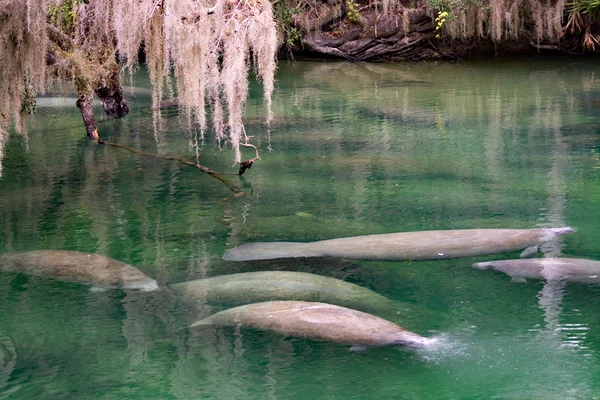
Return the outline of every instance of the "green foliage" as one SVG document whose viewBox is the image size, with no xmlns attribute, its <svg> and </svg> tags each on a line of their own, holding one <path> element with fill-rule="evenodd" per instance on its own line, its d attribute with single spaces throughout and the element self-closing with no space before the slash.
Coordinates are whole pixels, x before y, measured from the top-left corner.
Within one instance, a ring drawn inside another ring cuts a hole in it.
<svg viewBox="0 0 600 400">
<path fill-rule="evenodd" d="M 48 14 L 49 22 L 63 31 L 68 34 L 73 33 L 77 14 L 77 4 L 81 4 L 83 3 L 88 4 L 88 2 L 83 0 L 64 0 L 55 4 L 50 4 L 48 8 Z"/>
<path fill-rule="evenodd" d="M 436 37 L 439 38 L 441 29 L 447 21 L 455 18 L 457 12 L 465 12 L 470 7 L 474 5 L 480 8 L 489 8 L 489 0 L 425 0 L 425 3 L 431 8 L 437 12 L 435 20 L 436 26 Z"/>
<path fill-rule="evenodd" d="M 348 9 L 348 13 L 347 11 L 348 18 L 351 23 L 359 23 L 360 21 L 360 15 L 358 10 L 359 4 L 355 2 L 352 0 L 348 0 L 347 3 Z"/>
<path fill-rule="evenodd" d="M 472 0 L 424 0 L 429 6 L 431 8 L 437 12 L 435 20 L 436 25 L 435 29 L 436 33 L 436 38 L 441 38 L 440 31 L 447 20 L 450 20 L 456 17 L 455 10 L 465 10 L 472 2 Z"/>
<path fill-rule="evenodd" d="M 489 0 L 425 0 L 425 3 L 431 8 L 439 13 L 444 12 L 448 12 L 447 18 L 453 18 L 456 11 L 466 11 L 470 6 L 474 5 L 478 7 L 489 8 Z"/>
<path fill-rule="evenodd" d="M 443 26 L 449 14 L 447 11 L 439 11 L 437 16 L 435 20 L 436 24 L 436 29 L 435 27 L 436 32 L 438 32 Z M 441 34 L 437 33 L 436 33 L 436 37 L 439 38 Z"/>
<path fill-rule="evenodd" d="M 579 13 L 583 15 L 589 15 L 593 19 L 600 20 L 600 0 L 576 0 L 569 3 L 567 7 L 570 13 Z"/>
<path fill-rule="evenodd" d="M 455 9 L 460 8 L 466 8 L 466 4 L 469 0 L 425 0 L 425 3 L 431 8 L 439 13 L 444 11 L 449 13 L 449 15 L 453 13 Z"/>
<path fill-rule="evenodd" d="M 279 25 L 283 31 L 285 45 L 289 48 L 293 47 L 300 40 L 301 34 L 300 30 L 295 26 L 293 17 L 296 15 L 300 15 L 302 11 L 300 8 L 289 8 L 284 0 L 275 4 L 275 11 L 274 9 L 275 19 L 278 21 Z"/>
</svg>

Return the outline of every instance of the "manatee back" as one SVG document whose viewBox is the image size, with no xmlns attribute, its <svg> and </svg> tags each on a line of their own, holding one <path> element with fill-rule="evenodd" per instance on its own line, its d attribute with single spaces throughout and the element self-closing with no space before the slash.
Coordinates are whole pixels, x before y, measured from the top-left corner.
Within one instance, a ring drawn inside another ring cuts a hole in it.
<svg viewBox="0 0 600 400">
<path fill-rule="evenodd" d="M 403 335 L 411 335 L 418 336 L 391 322 L 369 314 L 339 306 L 315 302 L 287 301 L 273 301 L 246 305 L 234 308 L 217 313 L 206 319 L 193 324 L 192 327 L 210 324 L 218 326 L 226 326 L 237 325 L 276 332 L 288 336 L 302 337 L 345 344 L 368 346 L 378 346 L 400 344 Z"/>
<path fill-rule="evenodd" d="M 563 280 L 571 282 L 588 283 L 595 283 L 600 282 L 600 262 L 595 260 L 572 258 L 546 258 L 543 263 L 544 267 L 543 272 L 544 278 L 550 280 Z"/>
<path fill-rule="evenodd" d="M 385 297 L 369 289 L 339 279 L 307 273 L 282 271 L 261 271 L 220 276 L 175 284 L 169 286 L 177 295 L 185 301 L 203 302 L 217 302 L 234 305 L 280 300 L 314 301 L 335 304 L 363 310 L 379 311 L 398 308 L 396 304 Z"/>
<path fill-rule="evenodd" d="M 317 257 L 322 255 L 314 251 L 312 243 L 292 242 L 259 242 L 257 243 L 248 243 L 233 248 L 229 250 L 224 254 L 223 259 L 227 261 L 241 261 L 260 260 L 284 258 L 307 257 Z"/>
<path fill-rule="evenodd" d="M 413 260 L 435 259 L 446 259 L 476 256 L 516 251 L 545 242 L 559 235 L 571 232 L 570 228 L 538 228 L 534 229 L 474 229 L 439 231 L 413 232 L 411 240 L 415 243 Z M 438 253 L 433 254 L 432 249 Z"/>
<path fill-rule="evenodd" d="M 230 261 L 261 260 L 267 259 L 297 257 L 329 257 L 372 260 L 425 260 L 458 258 L 514 251 L 549 241 L 560 235 L 572 232 L 573 228 L 562 228 L 512 229 L 474 229 L 404 232 L 339 238 L 307 243 L 279 242 L 248 243 L 231 249 L 224 254 L 224 259 Z"/>
</svg>

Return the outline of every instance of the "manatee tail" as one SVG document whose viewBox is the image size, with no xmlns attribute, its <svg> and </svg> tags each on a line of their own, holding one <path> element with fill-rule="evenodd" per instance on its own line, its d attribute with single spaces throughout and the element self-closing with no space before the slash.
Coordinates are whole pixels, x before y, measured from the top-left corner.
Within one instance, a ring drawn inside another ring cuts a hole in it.
<svg viewBox="0 0 600 400">
<path fill-rule="evenodd" d="M 142 292 L 149 292 L 153 291 L 160 290 L 160 288 L 158 284 L 155 280 L 150 280 L 140 284 L 140 285 L 136 287 L 138 289 Z"/>
<path fill-rule="evenodd" d="M 212 321 L 205 319 L 196 322 L 181 329 L 198 328 L 208 327 L 213 325 Z"/>
<path fill-rule="evenodd" d="M 183 327 L 177 329 L 177 331 L 186 330 L 192 328 L 198 328 L 200 329 L 209 327 L 214 326 L 214 323 L 212 317 L 208 317 L 206 318 L 198 321 L 190 325 L 187 325 Z"/>
<path fill-rule="evenodd" d="M 229 250 L 224 254 L 223 259 L 227 261 L 239 261 L 260 260 L 284 258 L 307 257 L 317 257 L 322 256 L 315 247 L 314 243 L 290 242 L 259 242 L 257 243 L 249 243 L 235 247 Z"/>
</svg>

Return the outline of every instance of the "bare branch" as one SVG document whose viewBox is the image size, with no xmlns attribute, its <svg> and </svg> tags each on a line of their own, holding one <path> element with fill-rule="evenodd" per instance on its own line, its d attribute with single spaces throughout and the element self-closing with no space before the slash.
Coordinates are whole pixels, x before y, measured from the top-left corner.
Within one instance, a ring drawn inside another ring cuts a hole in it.
<svg viewBox="0 0 600 400">
<path fill-rule="evenodd" d="M 235 185 L 229 180 L 218 173 L 198 163 L 195 163 L 182 157 L 176 156 L 168 156 L 149 153 L 127 146 L 100 139 L 98 139 L 97 143 L 119 148 L 147 157 L 165 160 L 177 161 L 189 166 L 194 167 L 207 174 L 219 180 L 238 196 L 244 196 L 244 192 Z"/>
<path fill-rule="evenodd" d="M 537 44 L 532 41 L 530 41 L 530 45 L 535 48 L 539 50 L 558 50 L 558 46 L 554 45 L 545 45 Z"/>
</svg>

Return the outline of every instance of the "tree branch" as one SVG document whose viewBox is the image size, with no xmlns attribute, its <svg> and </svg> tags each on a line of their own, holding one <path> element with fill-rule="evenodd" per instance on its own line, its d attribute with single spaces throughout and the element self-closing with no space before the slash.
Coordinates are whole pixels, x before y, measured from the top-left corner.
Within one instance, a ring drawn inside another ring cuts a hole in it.
<svg viewBox="0 0 600 400">
<path fill-rule="evenodd" d="M 73 51 L 74 44 L 71 38 L 56 27 L 49 23 L 46 25 L 48 34 L 50 40 L 58 46 L 61 50 L 70 52 Z"/>
<path fill-rule="evenodd" d="M 192 167 L 194 167 L 207 174 L 219 180 L 226 185 L 229 189 L 235 193 L 235 197 L 241 197 L 246 194 L 229 180 L 218 173 L 202 165 L 198 164 L 179 156 L 167 156 L 150 153 L 135 149 L 131 147 L 100 139 L 97 139 L 98 143 L 127 150 L 136 154 L 148 157 L 165 160 L 176 161 Z"/>
<path fill-rule="evenodd" d="M 535 48 L 539 50 L 558 50 L 558 46 L 554 45 L 545 45 L 537 44 L 532 41 L 530 41 L 530 45 Z"/>
</svg>

